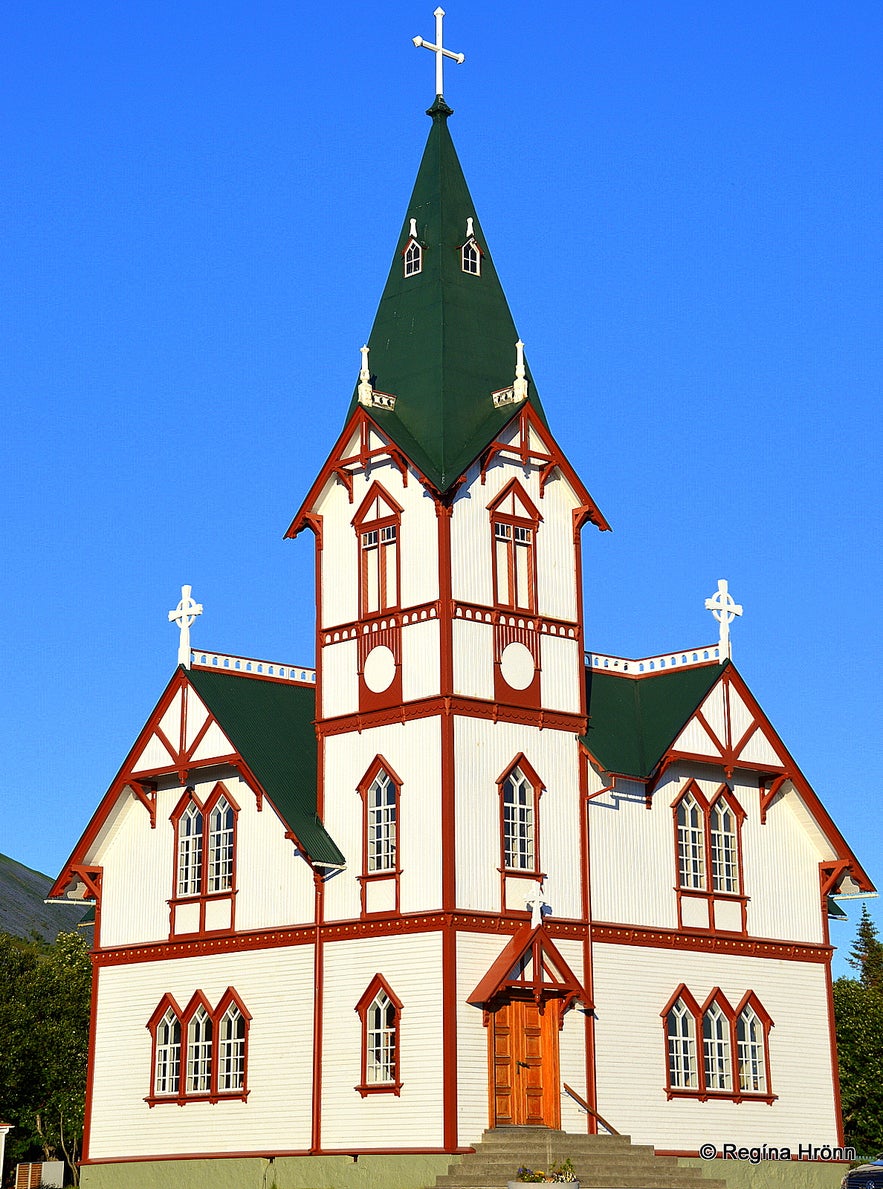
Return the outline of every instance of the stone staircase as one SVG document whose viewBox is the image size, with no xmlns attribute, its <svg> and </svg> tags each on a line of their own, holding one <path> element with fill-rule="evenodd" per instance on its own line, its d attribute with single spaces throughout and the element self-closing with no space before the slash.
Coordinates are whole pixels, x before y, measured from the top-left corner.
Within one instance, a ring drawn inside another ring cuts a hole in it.
<svg viewBox="0 0 883 1189">
<path fill-rule="evenodd" d="M 465 1155 L 436 1180 L 436 1189 L 506 1189 L 507 1181 L 513 1180 L 520 1166 L 545 1170 L 553 1163 L 570 1158 L 582 1189 L 726 1189 L 726 1182 L 705 1178 L 698 1168 L 680 1167 L 676 1157 L 656 1156 L 652 1147 L 633 1144 L 628 1136 L 574 1134 L 540 1127 L 497 1127 L 486 1131 L 473 1152 Z"/>
</svg>

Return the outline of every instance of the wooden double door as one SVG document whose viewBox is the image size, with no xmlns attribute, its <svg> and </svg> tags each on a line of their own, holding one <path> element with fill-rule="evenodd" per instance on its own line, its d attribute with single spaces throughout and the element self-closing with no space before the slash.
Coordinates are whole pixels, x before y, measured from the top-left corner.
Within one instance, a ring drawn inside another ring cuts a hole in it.
<svg viewBox="0 0 883 1189">
<path fill-rule="evenodd" d="M 489 1027 L 492 1126 L 518 1125 L 545 1126 L 557 1129 L 560 1125 L 559 1014 L 560 1000 L 549 998 L 537 1004 L 533 998 L 513 998 L 502 1003 L 492 1012 Z"/>
</svg>

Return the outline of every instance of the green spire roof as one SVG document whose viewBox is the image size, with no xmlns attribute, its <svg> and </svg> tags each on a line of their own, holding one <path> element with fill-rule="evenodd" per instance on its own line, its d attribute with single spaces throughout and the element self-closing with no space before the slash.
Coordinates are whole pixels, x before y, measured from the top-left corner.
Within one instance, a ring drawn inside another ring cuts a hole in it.
<svg viewBox="0 0 883 1189">
<path fill-rule="evenodd" d="M 451 111 L 439 95 L 428 112 L 432 125 L 368 344 L 370 381 L 375 391 L 396 397 L 394 410 L 371 406 L 370 415 L 440 492 L 448 489 L 523 404 L 506 403 L 495 408 L 492 393 L 512 386 L 515 377 L 517 332 L 446 124 Z M 410 238 L 413 219 L 422 253 L 422 269 L 414 275 L 404 276 L 404 254 Z M 468 239 L 467 220 L 480 252 L 480 276 L 463 271 L 461 249 Z M 528 368 L 528 401 L 546 421 Z M 357 406 L 357 392 L 350 408 L 350 416 Z"/>
</svg>

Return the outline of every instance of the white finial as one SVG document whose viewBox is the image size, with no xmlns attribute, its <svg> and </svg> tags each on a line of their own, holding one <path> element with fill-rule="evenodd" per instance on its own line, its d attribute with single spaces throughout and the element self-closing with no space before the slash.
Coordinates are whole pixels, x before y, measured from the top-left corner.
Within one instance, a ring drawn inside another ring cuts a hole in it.
<svg viewBox="0 0 883 1189">
<path fill-rule="evenodd" d="M 519 339 L 516 344 L 516 357 L 515 380 L 513 388 L 513 399 L 516 403 L 527 398 L 528 388 L 524 360 L 524 343 Z"/>
<path fill-rule="evenodd" d="M 412 217 L 410 220 L 409 233 L 410 237 L 417 241 L 418 236 L 416 222 L 416 218 Z"/>
<path fill-rule="evenodd" d="M 471 217 L 467 217 L 466 236 L 467 240 L 474 237 L 473 217 L 469 216 Z"/>
<path fill-rule="evenodd" d="M 361 404 L 370 406 L 373 402 L 373 389 L 370 380 L 370 374 L 368 366 L 368 361 L 369 347 L 365 345 L 360 348 L 361 360 L 361 367 L 359 375 L 358 394 L 358 399 Z"/>
<path fill-rule="evenodd" d="M 731 658 L 731 645 L 729 635 L 729 626 L 734 618 L 743 614 L 743 606 L 736 603 L 728 591 L 727 580 L 721 578 L 718 582 L 718 589 L 715 595 L 705 600 L 705 608 L 711 611 L 720 624 L 719 651 L 719 663 L 723 663 L 725 659 Z"/>
<path fill-rule="evenodd" d="M 445 11 L 439 6 L 434 13 L 436 21 L 436 44 L 427 43 L 421 36 L 413 37 L 413 44 L 417 47 L 424 47 L 436 54 L 436 96 L 443 96 L 443 58 L 448 57 L 461 64 L 465 61 L 465 55 L 461 53 L 455 53 L 443 48 L 442 24 Z"/>
<path fill-rule="evenodd" d="M 531 927 L 535 928 L 543 923 L 543 908 L 547 908 L 551 910 L 551 906 L 545 897 L 544 892 L 545 879 L 540 879 L 532 896 L 526 899 L 526 906 L 531 909 Z"/>
<path fill-rule="evenodd" d="M 203 606 L 195 602 L 191 597 L 192 586 L 184 585 L 181 589 L 182 597 L 176 608 L 168 613 L 168 621 L 177 622 L 180 629 L 180 637 L 178 655 L 178 663 L 188 670 L 191 666 L 190 629 L 196 618 L 203 613 Z"/>
</svg>

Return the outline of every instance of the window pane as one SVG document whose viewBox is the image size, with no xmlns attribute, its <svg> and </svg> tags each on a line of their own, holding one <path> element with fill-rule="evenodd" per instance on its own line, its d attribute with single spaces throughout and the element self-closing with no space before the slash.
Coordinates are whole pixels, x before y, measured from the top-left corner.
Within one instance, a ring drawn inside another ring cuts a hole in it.
<svg viewBox="0 0 883 1189">
<path fill-rule="evenodd" d="M 737 829 L 735 814 L 729 805 L 721 799 L 714 806 L 711 815 L 712 885 L 714 890 L 735 894 L 739 892 Z"/>
<path fill-rule="evenodd" d="M 510 570 L 511 542 L 499 533 L 499 529 L 508 529 L 509 526 L 497 525 L 495 562 L 496 566 L 497 602 L 505 606 L 512 606 L 512 600 L 510 589 Z"/>
<path fill-rule="evenodd" d="M 698 1071 L 696 1057 L 695 1018 L 680 998 L 669 1012 L 667 1021 L 668 1043 L 669 1079 L 672 1088 L 689 1089 L 698 1088 Z"/>
<path fill-rule="evenodd" d="M 205 1009 L 199 1007 L 188 1025 L 187 1070 L 187 1093 L 208 1092 L 211 1088 L 212 1038 L 212 1021 Z"/>
<path fill-rule="evenodd" d="M 371 1084 L 393 1083 L 396 1079 L 395 1046 L 396 1036 L 396 1019 L 395 1006 L 382 989 L 368 1007 L 366 1023 L 366 1083 Z"/>
<path fill-rule="evenodd" d="M 732 1087 L 732 1077 L 730 1047 L 730 1033 L 729 1022 L 717 1003 L 713 1003 L 706 1012 L 703 1021 L 703 1033 L 706 1087 L 710 1090 L 730 1091 Z"/>
<path fill-rule="evenodd" d="M 394 870 L 396 866 L 396 787 L 386 772 L 380 772 L 369 788 L 367 800 L 367 863 L 369 872 Z"/>
<path fill-rule="evenodd" d="M 199 895 L 201 890 L 203 831 L 203 816 L 196 806 L 191 804 L 181 817 L 178 826 L 178 873 L 177 892 L 178 896 Z"/>
<path fill-rule="evenodd" d="M 677 813 L 678 835 L 679 885 L 684 888 L 705 889 L 705 841 L 704 816 L 698 804 L 691 795 L 687 794 L 680 802 Z"/>
<path fill-rule="evenodd" d="M 208 892 L 217 892 L 230 890 L 233 884 L 234 827 L 235 821 L 234 811 L 226 797 L 222 797 L 210 814 L 209 825 L 209 855 Z"/>
<path fill-rule="evenodd" d="M 168 1008 L 161 1021 L 156 1032 L 156 1056 L 154 1090 L 156 1094 L 177 1094 L 180 1086 L 181 1032 L 180 1023 L 172 1008 Z"/>
<path fill-rule="evenodd" d="M 240 1091 L 244 1085 L 245 1061 L 245 1019 L 239 1010 L 235 1005 L 231 1005 L 225 1013 L 220 1024 L 218 1063 L 218 1091 Z"/>
<path fill-rule="evenodd" d="M 504 782 L 503 793 L 504 866 L 510 869 L 534 870 L 534 789 L 519 769 L 515 769 Z"/>
<path fill-rule="evenodd" d="M 738 1064 L 740 1089 L 747 1092 L 766 1093 L 766 1077 L 763 1028 L 761 1022 L 751 1007 L 747 1007 L 740 1016 L 737 1023 Z"/>
</svg>

